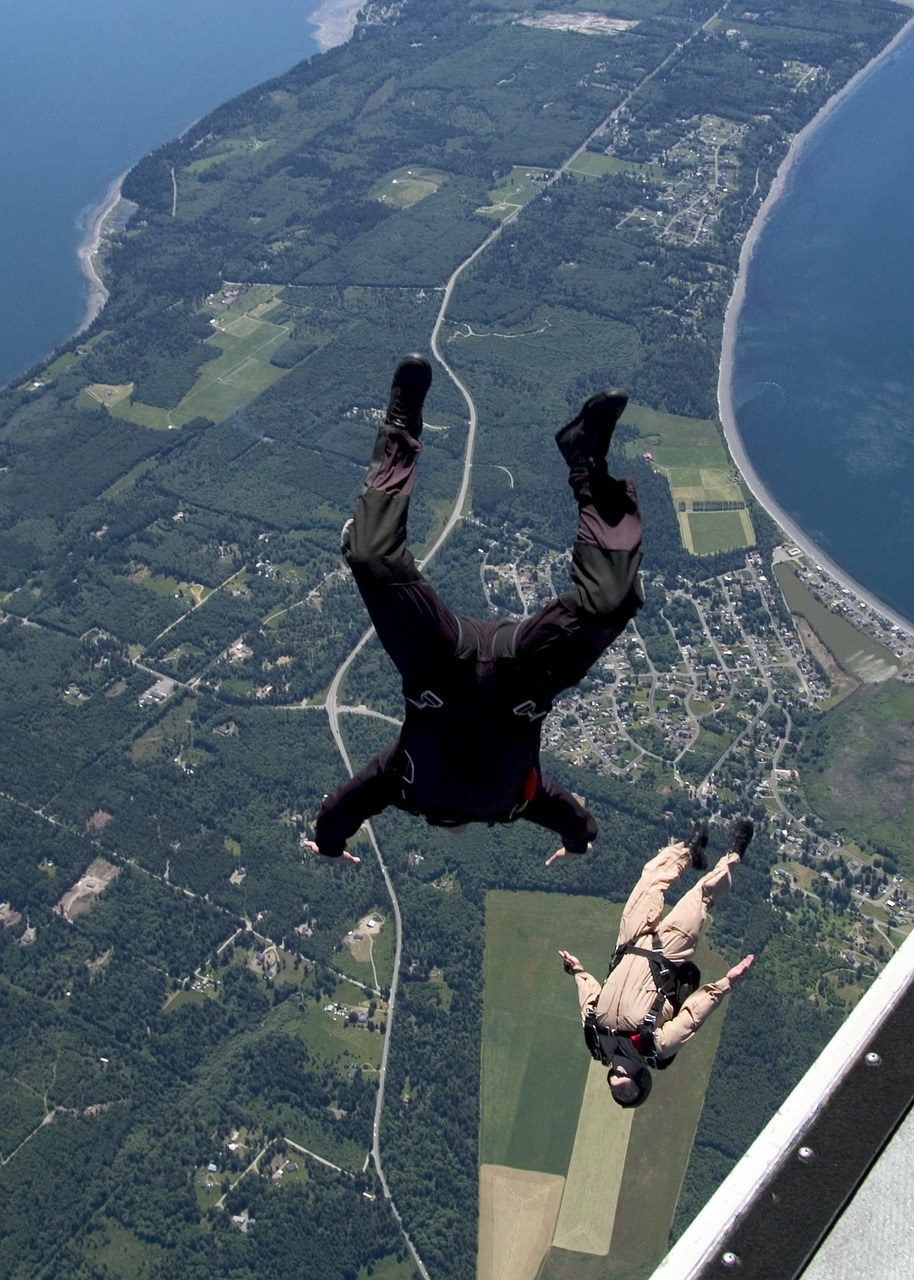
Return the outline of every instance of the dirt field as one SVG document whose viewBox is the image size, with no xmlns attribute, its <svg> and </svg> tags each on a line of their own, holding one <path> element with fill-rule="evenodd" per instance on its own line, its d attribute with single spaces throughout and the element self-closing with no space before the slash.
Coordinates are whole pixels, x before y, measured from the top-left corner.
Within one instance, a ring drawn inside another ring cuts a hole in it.
<svg viewBox="0 0 914 1280">
<path fill-rule="evenodd" d="M 90 910 L 95 900 L 120 873 L 120 868 L 100 858 L 93 861 L 76 884 L 64 894 L 54 908 L 55 912 L 70 922 Z"/>
<path fill-rule="evenodd" d="M 565 1180 L 558 1176 L 483 1164 L 480 1171 L 479 1249 L 477 1263 L 477 1280 L 534 1280 L 542 1261 L 549 1249 L 559 1212 Z"/>
</svg>

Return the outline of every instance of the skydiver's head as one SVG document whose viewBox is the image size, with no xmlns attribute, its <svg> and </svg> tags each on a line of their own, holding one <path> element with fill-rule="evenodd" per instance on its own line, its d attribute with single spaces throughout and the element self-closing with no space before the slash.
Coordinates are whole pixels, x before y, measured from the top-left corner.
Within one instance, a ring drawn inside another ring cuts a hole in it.
<svg viewBox="0 0 914 1280">
<path fill-rule="evenodd" d="M 631 1072 L 626 1066 L 613 1063 L 607 1074 L 607 1081 L 614 1101 L 623 1108 L 632 1108 L 640 1106 L 649 1096 L 652 1086 L 652 1078 L 648 1067 L 643 1067 Z"/>
</svg>

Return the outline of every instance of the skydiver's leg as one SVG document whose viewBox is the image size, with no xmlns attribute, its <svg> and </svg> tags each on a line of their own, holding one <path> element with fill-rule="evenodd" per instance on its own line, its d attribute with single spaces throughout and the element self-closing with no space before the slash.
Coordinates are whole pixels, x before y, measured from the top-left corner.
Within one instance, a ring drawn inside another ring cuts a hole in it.
<svg viewBox="0 0 914 1280">
<path fill-rule="evenodd" d="M 380 640 L 403 678 L 419 678 L 434 671 L 453 654 L 459 631 L 456 619 L 420 571 L 407 544 L 408 505 L 415 482 L 422 426 L 421 407 L 432 376 L 428 363 L 418 357 L 408 357 L 397 366 L 386 416 L 380 427 L 365 482 L 352 518 L 343 529 L 343 552 Z"/>
<path fill-rule="evenodd" d="M 692 863 L 690 849 L 685 843 L 677 842 L 665 848 L 645 863 L 641 876 L 628 898 L 622 915 L 616 947 L 627 945 L 643 935 L 655 932 L 661 920 L 665 893 L 679 877 Z"/>
<path fill-rule="evenodd" d="M 526 681 L 550 699 L 580 680 L 596 660 L 613 643 L 640 608 L 643 600 L 637 573 L 641 560 L 641 520 L 633 480 L 619 480 L 609 475 L 604 458 L 591 459 L 575 456 L 571 461 L 569 482 L 578 503 L 579 515 L 572 560 L 572 590 L 551 601 L 538 614 L 522 623 L 516 632 L 515 653 Z"/>
<path fill-rule="evenodd" d="M 709 910 L 724 897 L 731 887 L 731 868 L 740 861 L 739 855 L 731 851 L 725 854 L 712 869 L 703 876 L 678 902 L 663 921 L 657 931 L 660 944 L 666 958 L 673 963 L 681 963 L 692 958 L 702 929 L 706 921 Z"/>
</svg>

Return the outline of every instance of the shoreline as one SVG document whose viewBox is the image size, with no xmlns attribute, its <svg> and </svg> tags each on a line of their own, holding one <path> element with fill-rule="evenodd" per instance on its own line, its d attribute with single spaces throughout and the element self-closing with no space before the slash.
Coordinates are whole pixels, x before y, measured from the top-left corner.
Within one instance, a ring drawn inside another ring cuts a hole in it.
<svg viewBox="0 0 914 1280">
<path fill-rule="evenodd" d="M 94 260 L 98 254 L 105 232 L 105 222 L 120 202 L 122 184 L 130 170 L 126 170 L 111 182 L 102 200 L 95 206 L 87 206 L 77 223 L 87 225 L 88 231 L 77 249 L 77 258 L 86 283 L 87 294 L 83 318 L 71 337 L 76 337 L 92 324 L 101 312 L 108 299 L 109 292 L 95 266 Z M 308 16 L 308 23 L 315 31 L 314 37 L 321 53 L 348 42 L 356 29 L 359 12 L 366 7 L 365 0 L 326 0 Z"/>
<path fill-rule="evenodd" d="M 104 224 L 121 200 L 121 187 L 126 175 L 126 171 L 113 180 L 100 204 L 86 213 L 88 224 L 88 233 L 77 249 L 77 257 L 87 285 L 87 296 L 84 315 L 74 336 L 78 336 L 95 320 L 102 310 L 109 296 L 109 292 L 95 266 L 94 259 L 99 251 L 104 234 Z"/>
<path fill-rule="evenodd" d="M 784 193 L 793 167 L 813 133 L 827 118 L 898 45 L 914 28 L 914 16 L 903 25 L 887 46 L 853 76 L 847 84 L 827 101 L 813 119 L 794 137 L 771 186 L 743 242 L 735 282 L 725 311 L 718 379 L 718 410 L 726 443 L 734 463 L 750 492 L 790 539 L 838 582 L 909 635 L 914 635 L 914 622 L 889 606 L 833 560 L 783 509 L 766 488 L 748 458 L 737 426 L 732 397 L 734 352 L 739 317 L 745 299 L 747 275 L 755 247 L 773 209 Z M 914 7 L 914 0 L 904 0 L 909 7 Z"/>
</svg>

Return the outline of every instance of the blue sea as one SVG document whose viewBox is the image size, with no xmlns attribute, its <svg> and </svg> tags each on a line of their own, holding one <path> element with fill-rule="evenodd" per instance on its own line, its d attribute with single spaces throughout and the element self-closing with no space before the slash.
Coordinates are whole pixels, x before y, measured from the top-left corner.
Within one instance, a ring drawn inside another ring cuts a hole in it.
<svg viewBox="0 0 914 1280">
<path fill-rule="evenodd" d="M 737 324 L 732 387 L 737 426 L 752 467 L 776 502 L 835 563 L 906 619 L 914 620 L 914 110 L 914 32 L 909 32 L 899 46 L 826 116 L 803 149 L 757 243 L 748 273 L 746 298 Z"/>
<path fill-rule="evenodd" d="M 0 316 L 0 385 L 38 360 L 73 333 L 85 315 L 86 289 L 76 255 L 94 207 L 100 205 L 112 181 L 149 151 L 175 137 L 211 108 L 316 53 L 315 29 L 307 21 L 320 0 L 33 0 L 7 0 L 0 23 L 0 170 L 3 192 L 0 202 L 0 279 L 3 283 Z"/>
</svg>

